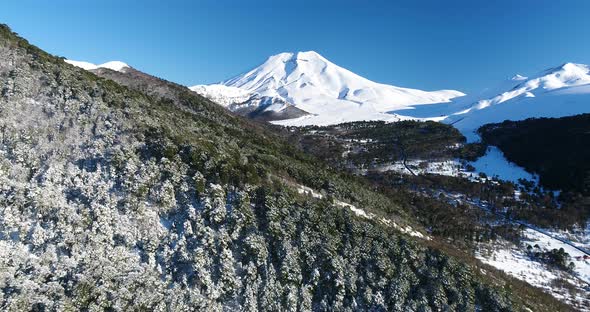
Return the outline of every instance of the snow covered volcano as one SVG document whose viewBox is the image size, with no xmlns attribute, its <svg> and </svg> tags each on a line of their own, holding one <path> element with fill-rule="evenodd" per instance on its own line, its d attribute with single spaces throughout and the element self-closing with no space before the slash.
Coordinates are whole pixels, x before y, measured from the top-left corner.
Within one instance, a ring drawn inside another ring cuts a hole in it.
<svg viewBox="0 0 590 312">
<path fill-rule="evenodd" d="M 231 108 L 254 106 L 258 110 L 279 112 L 289 107 L 305 113 L 298 117 L 274 122 L 285 125 L 323 125 L 362 120 L 399 120 L 400 116 L 388 112 L 416 105 L 448 102 L 455 97 L 464 96 L 461 92 L 452 90 L 428 91 L 398 87 L 374 82 L 355 74 L 348 70 L 334 64 L 315 52 L 282 53 L 272 56 L 264 63 L 248 72 L 220 83 L 206 86 L 202 85 L 191 87 L 193 91 L 197 92 Z M 249 98 L 266 100 L 257 100 L 253 105 Z"/>
<path fill-rule="evenodd" d="M 474 132 L 481 126 L 488 123 L 501 122 L 505 120 L 521 120 L 534 117 L 561 117 L 590 112 L 590 66 L 582 64 L 566 63 L 563 65 L 545 70 L 529 78 L 518 75 L 501 84 L 501 88 L 490 90 L 472 101 L 468 101 L 468 97 L 450 105 L 456 111 L 448 116 L 444 121 L 452 124 L 471 140 L 475 140 L 479 137 Z"/>
</svg>

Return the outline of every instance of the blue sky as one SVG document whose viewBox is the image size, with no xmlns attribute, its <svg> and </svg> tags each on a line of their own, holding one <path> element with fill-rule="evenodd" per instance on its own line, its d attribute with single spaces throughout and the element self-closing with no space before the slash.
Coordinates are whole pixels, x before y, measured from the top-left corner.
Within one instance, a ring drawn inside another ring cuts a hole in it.
<svg viewBox="0 0 590 312">
<path fill-rule="evenodd" d="M 428 90 L 448 88 L 469 92 L 475 92 L 518 73 L 531 74 L 565 62 L 590 63 L 590 1 L 509 0 L 487 1 L 371 1 L 327 0 L 273 1 L 269 0 L 251 1 L 115 1 L 111 0 L 65 1 L 61 0 L 41 1 L 3 1 L 0 5 L 0 20 L 33 43 L 51 53 L 73 59 L 100 63 L 111 60 L 121 60 L 139 69 L 163 78 L 187 85 L 210 83 L 229 78 L 261 63 L 269 56 L 280 52 L 315 50 L 333 62 L 374 81 Z"/>
</svg>

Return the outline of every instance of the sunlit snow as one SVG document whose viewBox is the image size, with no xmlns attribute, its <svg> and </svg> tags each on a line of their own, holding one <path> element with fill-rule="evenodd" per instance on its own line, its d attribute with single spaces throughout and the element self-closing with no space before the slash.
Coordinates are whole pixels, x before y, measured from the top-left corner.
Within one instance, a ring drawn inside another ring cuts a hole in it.
<svg viewBox="0 0 590 312">
<path fill-rule="evenodd" d="M 94 70 L 100 68 L 105 68 L 110 69 L 116 71 L 121 71 L 126 68 L 127 68 L 131 67 L 125 63 L 118 61 L 112 61 L 108 62 L 98 65 L 91 63 L 82 61 L 66 60 L 64 61 L 68 63 L 86 70 Z"/>
<path fill-rule="evenodd" d="M 248 72 L 218 84 L 206 86 L 199 85 L 190 88 L 225 106 L 244 99 L 235 96 L 237 87 L 246 93 L 279 99 L 311 114 L 300 118 L 273 122 L 282 125 L 302 126 L 307 125 L 328 125 L 354 121 L 371 120 L 397 121 L 409 118 L 387 113 L 392 110 L 406 108 L 412 105 L 418 105 L 447 102 L 465 94 L 454 90 L 424 91 L 415 89 L 403 88 L 374 82 L 353 73 L 332 63 L 314 51 L 307 52 L 283 53 L 272 56 L 263 64 Z M 219 95 L 219 91 L 226 91 L 225 97 Z M 220 86 L 232 87 L 226 89 Z"/>
</svg>

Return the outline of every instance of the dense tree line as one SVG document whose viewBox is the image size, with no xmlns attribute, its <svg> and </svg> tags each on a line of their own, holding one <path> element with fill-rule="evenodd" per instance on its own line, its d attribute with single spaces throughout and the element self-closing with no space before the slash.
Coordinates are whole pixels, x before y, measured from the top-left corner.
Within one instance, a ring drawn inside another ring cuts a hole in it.
<svg viewBox="0 0 590 312">
<path fill-rule="evenodd" d="M 590 136 L 590 113 L 581 115 L 558 118 L 533 118 L 521 121 L 505 121 L 501 123 L 485 125 L 478 130 L 485 144 L 498 146 L 509 160 L 540 176 L 540 183 L 547 188 L 566 191 L 572 191 L 580 193 L 586 196 L 590 195 Z"/>
<path fill-rule="evenodd" d="M 480 144 L 474 143 L 466 144 L 464 136 L 452 126 L 436 122 L 429 121 L 425 122 L 408 120 L 392 123 L 377 121 L 354 122 L 328 126 L 291 127 L 286 129 L 276 128 L 275 130 L 288 137 L 289 141 L 307 152 L 326 160 L 333 166 L 339 168 L 371 168 L 407 159 L 442 160 L 457 158 L 473 160 L 485 154 L 485 147 Z"/>
<path fill-rule="evenodd" d="M 555 167 L 571 165 L 553 158 L 542 151 L 536 152 L 534 147 L 527 145 L 536 143 L 519 144 L 524 138 L 512 140 L 519 132 L 513 130 L 513 124 L 521 123 L 505 122 L 506 130 L 500 125 L 485 126 L 480 130 L 489 134 L 483 134 L 484 143 L 465 144 L 465 138 L 452 126 L 434 122 L 407 121 L 392 123 L 374 121 L 370 122 L 356 122 L 330 126 L 312 126 L 300 128 L 275 129 L 304 151 L 327 161 L 332 167 L 345 169 L 358 173 L 358 168 L 369 169 L 408 159 L 419 159 L 424 161 L 421 165 L 429 162 L 456 158 L 473 161 L 485 153 L 487 144 L 507 141 L 514 148 L 531 157 Z M 520 185 L 504 181 L 494 181 L 485 176 L 476 182 L 464 178 L 438 175 L 422 175 L 418 177 L 391 172 L 373 171 L 363 171 L 371 181 L 398 189 L 438 189 L 459 193 L 488 202 L 493 212 L 500 211 L 508 218 L 514 218 L 527 221 L 540 226 L 567 229 L 584 224 L 590 215 L 590 199 L 582 193 L 573 190 L 562 192 L 557 199 L 551 191 L 544 190 L 528 181 L 522 181 Z M 581 136 L 584 136 L 587 117 L 572 117 L 577 121 L 569 126 Z M 573 142 L 583 140 L 574 136 L 571 141 L 563 140 L 564 144 L 570 144 L 570 149 L 565 149 L 568 155 L 576 154 Z M 581 151 L 575 161 L 582 166 L 585 152 Z M 398 202 L 403 202 L 407 192 L 396 197 Z M 457 214 L 456 210 L 446 209 L 449 217 Z M 553 149 L 551 144 L 539 143 L 544 148 Z M 567 126 L 554 132 L 568 133 Z M 519 191 L 520 195 L 515 199 L 515 191 Z M 569 174 L 563 171 L 564 179 Z M 420 210 L 409 208 L 414 213 Z M 535 131 L 533 127 L 526 132 Z M 427 222 L 426 226 L 433 226 Z"/>
<path fill-rule="evenodd" d="M 535 210 L 538 214 L 545 215 L 545 219 L 553 219 L 558 226 L 563 227 L 574 224 L 584 224 L 590 215 L 590 162 L 590 114 L 583 114 L 575 116 L 556 118 L 533 118 L 521 121 L 505 121 L 501 123 L 485 125 L 478 130 L 485 144 L 498 146 L 509 160 L 523 167 L 529 171 L 539 174 L 540 184 L 546 188 L 561 191 L 558 198 L 561 205 L 558 210 L 550 205 L 548 210 Z M 546 202 L 551 202 L 551 193 L 544 196 Z"/>
<path fill-rule="evenodd" d="M 523 220 L 541 227 L 563 229 L 572 229 L 585 223 L 590 216 L 590 212 L 587 208 L 589 202 L 587 197 L 567 193 L 570 195 L 560 194 L 557 198 L 552 191 L 545 191 L 537 187 L 531 188 L 505 181 L 485 180 L 474 182 L 464 178 L 429 174 L 420 176 L 401 176 L 397 173 L 389 172 L 387 173 L 375 173 L 368 175 L 372 180 L 384 182 L 394 187 L 429 190 L 436 189 L 463 195 L 466 198 L 478 199 L 487 203 L 492 212 L 501 214 L 508 218 Z M 518 198 L 514 196 L 515 191 L 519 192 Z"/>
</svg>

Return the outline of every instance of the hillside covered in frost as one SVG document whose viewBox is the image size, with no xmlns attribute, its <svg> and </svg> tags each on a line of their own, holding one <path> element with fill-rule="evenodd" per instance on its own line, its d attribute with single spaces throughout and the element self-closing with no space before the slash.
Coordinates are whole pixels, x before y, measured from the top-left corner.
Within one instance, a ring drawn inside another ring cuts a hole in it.
<svg viewBox="0 0 590 312">
<path fill-rule="evenodd" d="M 228 114 L 224 109 L 185 88 L 154 79 L 162 89 L 155 90 L 144 85 L 124 86 L 73 66 L 34 47 L 4 26 L 0 26 L 0 310 L 74 311 L 131 310 L 180 311 L 196 310 L 341 311 L 359 310 L 398 311 L 482 310 L 487 311 L 554 311 L 568 308 L 537 290 L 469 261 L 440 251 L 434 243 L 409 237 L 384 223 L 361 217 L 338 203 L 344 202 L 405 227 L 414 226 L 404 211 L 383 194 L 377 193 L 357 178 L 338 173 L 287 144 L 262 127 Z M 316 190 L 324 196 L 298 194 L 302 186 Z"/>
</svg>

